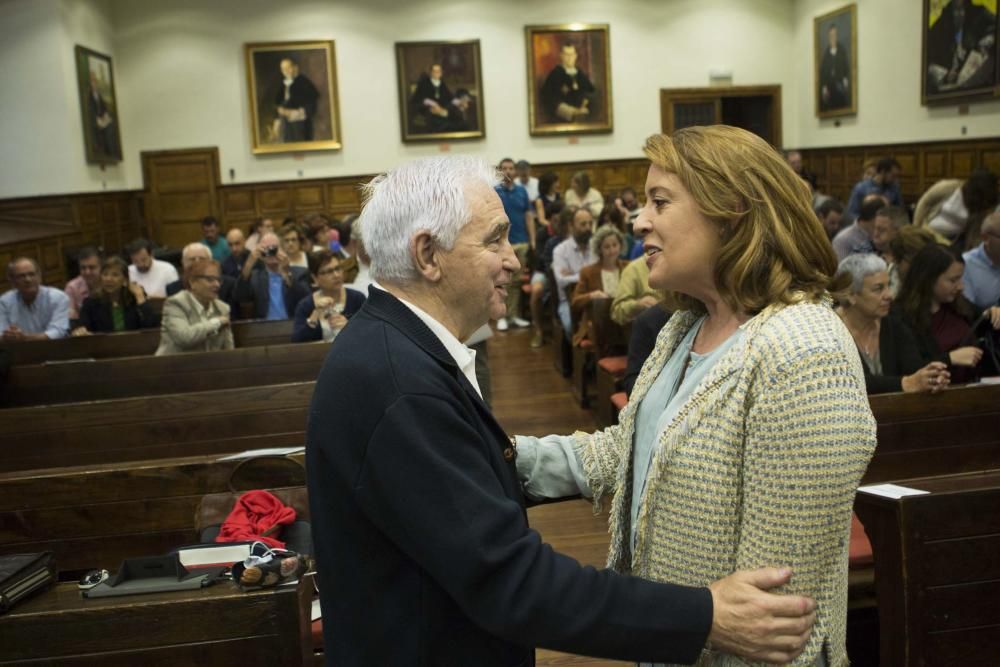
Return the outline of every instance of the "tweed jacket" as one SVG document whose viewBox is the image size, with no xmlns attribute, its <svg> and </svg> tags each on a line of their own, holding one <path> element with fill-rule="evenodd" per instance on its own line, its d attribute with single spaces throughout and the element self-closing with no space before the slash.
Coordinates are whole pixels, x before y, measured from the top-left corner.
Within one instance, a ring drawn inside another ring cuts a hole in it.
<svg viewBox="0 0 1000 667">
<path fill-rule="evenodd" d="M 229 305 L 218 299 L 214 299 L 207 313 L 189 290 L 183 290 L 165 300 L 162 314 L 160 343 L 155 355 L 158 356 L 196 351 L 212 351 L 234 349 L 234 341 L 231 327 L 221 328 L 218 317 L 228 317 L 230 313 Z"/>
<path fill-rule="evenodd" d="M 817 621 L 806 649 L 794 665 L 813 665 L 825 645 L 828 666 L 848 665 L 845 646 L 849 531 L 854 494 L 875 447 L 875 422 L 868 404 L 860 359 L 851 336 L 828 303 L 802 302 L 789 306 L 771 305 L 744 325 L 744 339 L 724 355 L 661 434 L 639 510 L 636 546 L 629 544 L 633 466 L 632 447 L 638 405 L 697 317 L 689 311 L 677 312 L 659 334 L 654 350 L 644 365 L 618 425 L 594 434 L 576 433 L 573 440 L 597 504 L 602 494 L 615 492 L 610 521 L 612 535 L 608 567 L 657 581 L 703 586 L 738 570 L 789 565 L 795 574 L 781 592 L 809 595 L 817 601 Z M 699 665 L 743 665 L 742 659 L 705 649 Z"/>
</svg>

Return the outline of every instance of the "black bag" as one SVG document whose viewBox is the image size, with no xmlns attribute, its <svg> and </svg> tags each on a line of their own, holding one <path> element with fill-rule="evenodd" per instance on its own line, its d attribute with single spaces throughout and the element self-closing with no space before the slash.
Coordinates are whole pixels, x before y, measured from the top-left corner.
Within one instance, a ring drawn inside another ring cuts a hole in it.
<svg viewBox="0 0 1000 667">
<path fill-rule="evenodd" d="M 56 580 L 56 570 L 54 557 L 51 551 L 32 554 L 17 554 L 0 556 L 0 614 L 5 613 L 21 600 L 52 585 Z"/>
</svg>

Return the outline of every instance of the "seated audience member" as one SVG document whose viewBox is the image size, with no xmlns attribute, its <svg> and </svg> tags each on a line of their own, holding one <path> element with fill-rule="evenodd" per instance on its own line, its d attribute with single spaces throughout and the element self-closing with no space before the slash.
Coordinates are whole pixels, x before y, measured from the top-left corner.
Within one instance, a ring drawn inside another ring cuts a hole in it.
<svg viewBox="0 0 1000 667">
<path fill-rule="evenodd" d="M 353 235 L 354 225 L 359 216 L 356 212 L 348 215 L 334 225 L 338 235 L 340 247 L 336 254 L 340 257 L 345 283 L 354 283 L 359 270 L 357 254 L 357 244 Z"/>
<path fill-rule="evenodd" d="M 182 272 L 185 276 L 192 263 L 198 261 L 205 261 L 213 259 L 208 248 L 201 243 L 191 243 L 184 247 L 181 258 Z M 235 290 L 236 280 L 222 273 L 218 297 L 229 305 L 234 316 L 238 307 L 235 298 Z M 190 287 L 182 279 L 167 284 L 166 293 L 168 297 Z"/>
<path fill-rule="evenodd" d="M 589 244 L 593 231 L 593 216 L 588 208 L 582 207 L 575 210 L 569 229 L 571 235 L 556 246 L 553 252 L 552 269 L 558 295 L 558 315 L 567 339 L 572 338 L 571 315 L 569 296 L 566 290 L 572 284 L 578 282 L 580 270 L 595 261 Z"/>
<path fill-rule="evenodd" d="M 899 285 L 904 280 L 914 257 L 927 243 L 935 243 L 947 245 L 946 240 L 925 227 L 918 227 L 911 224 L 902 227 L 895 238 L 889 244 L 889 252 L 892 256 L 894 265 L 898 273 Z"/>
<path fill-rule="evenodd" d="M 297 266 L 290 266 L 288 256 L 280 249 L 278 238 L 274 233 L 265 233 L 258 244 L 251 252 L 236 283 L 236 300 L 241 303 L 250 301 L 254 303 L 255 317 L 259 319 L 276 320 L 293 318 L 297 303 L 310 293 L 310 279 L 308 269 Z"/>
<path fill-rule="evenodd" d="M 580 345 L 585 339 L 593 340 L 588 306 L 594 299 L 609 299 L 614 297 L 617 293 L 622 270 L 628 262 L 619 258 L 624 244 L 624 235 L 614 225 L 603 225 L 597 229 L 590 241 L 590 253 L 597 261 L 582 268 L 579 273 L 579 279 L 572 295 L 571 310 L 577 317 L 579 325 L 572 339 L 574 345 Z M 607 350 L 598 350 L 598 356 L 603 355 Z"/>
<path fill-rule="evenodd" d="M 283 224 L 280 232 L 281 248 L 289 260 L 289 265 L 295 267 L 309 268 L 309 264 L 306 249 L 310 247 L 308 238 L 302 229 L 293 219 L 290 219 Z"/>
<path fill-rule="evenodd" d="M 626 371 L 622 381 L 624 391 L 629 397 L 644 363 L 655 347 L 656 338 L 671 316 L 671 312 L 663 304 L 657 303 L 656 305 L 646 308 L 632 321 L 632 332 L 629 340 Z"/>
<path fill-rule="evenodd" d="M 891 243 L 898 235 L 900 229 L 909 224 L 909 219 L 905 210 L 899 207 L 889 206 L 881 208 L 877 213 L 874 224 L 872 240 L 877 254 L 885 260 L 888 269 L 890 293 L 894 296 L 898 291 L 899 281 L 898 267 L 892 254 Z"/>
<path fill-rule="evenodd" d="M 969 178 L 963 182 L 959 181 L 948 181 L 953 185 L 949 194 L 935 207 L 928 207 L 924 218 L 928 227 L 956 244 L 959 249 L 966 250 L 979 240 L 979 227 L 984 217 L 996 208 L 998 200 L 998 177 L 986 169 L 980 168 L 973 171 Z M 936 184 L 927 193 L 945 194 L 935 190 Z M 972 242 L 966 244 L 966 239 Z"/>
<path fill-rule="evenodd" d="M 256 248 L 260 241 L 261 237 L 265 234 L 274 232 L 274 224 L 272 220 L 268 218 L 257 218 L 251 226 L 250 231 L 243 245 L 247 251 L 252 251 Z"/>
<path fill-rule="evenodd" d="M 840 262 L 850 254 L 875 252 L 872 240 L 874 230 L 875 218 L 879 210 L 886 206 L 884 199 L 878 195 L 871 195 L 863 202 L 859 215 L 853 224 L 841 230 L 834 238 L 832 244 Z"/>
<path fill-rule="evenodd" d="M 571 187 L 565 194 L 566 205 L 589 209 L 593 219 L 597 219 L 604 207 L 604 200 L 602 194 L 596 189 L 591 187 L 589 175 L 586 171 L 578 171 L 572 176 Z"/>
<path fill-rule="evenodd" d="M 544 343 L 543 321 L 544 317 L 544 304 L 550 297 L 551 290 L 547 273 L 551 267 L 555 248 L 567 237 L 567 231 L 577 208 L 563 206 L 563 201 L 559 200 L 546 207 L 549 223 L 545 225 L 540 225 L 536 231 L 536 245 L 541 251 L 535 253 L 531 281 L 531 288 L 529 304 L 532 318 L 533 336 L 530 344 L 532 348 L 540 348 Z M 548 174 L 542 176 L 542 183 L 544 183 Z"/>
<path fill-rule="evenodd" d="M 79 318 L 80 308 L 89 294 L 100 289 L 101 285 L 101 269 L 102 257 L 100 251 L 96 247 L 88 246 L 78 250 L 77 257 L 79 275 L 68 282 L 63 290 L 70 299 L 70 305 L 69 318 L 72 326 Z"/>
<path fill-rule="evenodd" d="M 364 245 L 360 221 L 360 216 L 354 218 L 351 224 L 351 237 L 355 252 L 355 257 L 357 261 L 357 271 L 353 279 L 349 284 L 351 289 L 356 290 L 366 297 L 368 294 L 368 288 L 372 281 L 370 274 L 370 258 Z"/>
<path fill-rule="evenodd" d="M 837 311 L 855 342 L 862 360 L 868 394 L 896 392 L 938 392 L 951 382 L 947 365 L 939 361 L 923 362 L 913 332 L 890 310 L 892 301 L 887 266 L 884 260 L 873 254 L 853 254 L 839 263 L 838 272 L 851 276 L 849 292 L 840 301 Z"/>
<path fill-rule="evenodd" d="M 559 176 L 553 172 L 547 172 L 539 178 L 538 189 L 538 197 L 533 201 L 536 217 L 536 227 L 539 231 L 543 226 L 553 227 L 553 218 L 558 212 L 552 209 L 558 204 L 561 211 L 562 193 Z M 536 238 L 536 248 L 543 246 Z"/>
<path fill-rule="evenodd" d="M 323 250 L 310 255 L 312 277 L 319 290 L 300 300 L 295 311 L 295 320 L 291 340 L 295 342 L 320 341 L 332 342 L 351 318 L 365 302 L 365 294 L 345 287 L 340 257 L 328 250 Z"/>
<path fill-rule="evenodd" d="M 601 211 L 596 224 L 598 228 L 608 225 L 612 226 L 624 234 L 626 230 L 625 221 L 625 217 L 619 207 L 612 202 L 605 205 Z"/>
<path fill-rule="evenodd" d="M 245 248 L 245 238 L 241 229 L 234 227 L 226 233 L 226 241 L 230 248 L 230 255 L 223 260 L 221 264 L 222 274 L 231 278 L 234 280 L 238 278 L 250 251 Z"/>
<path fill-rule="evenodd" d="M 214 260 L 193 262 L 185 274 L 185 281 L 189 287 L 168 298 L 163 306 L 160 343 L 155 356 L 200 351 L 212 351 L 234 349 L 234 344 L 230 321 L 230 310 L 228 305 L 217 298 L 221 279 L 220 264 Z"/>
<path fill-rule="evenodd" d="M 68 296 L 58 289 L 41 285 L 41 271 L 34 259 L 19 256 L 8 264 L 7 275 L 13 289 L 0 296 L 0 328 L 3 343 L 64 338 L 70 332 L 69 315 L 70 302 Z"/>
<path fill-rule="evenodd" d="M 654 306 L 661 301 L 661 295 L 649 286 L 649 269 L 645 255 L 631 261 L 622 272 L 618 290 L 611 307 L 611 319 L 620 325 L 625 326 L 634 320 L 645 310 Z"/>
<path fill-rule="evenodd" d="M 624 217 L 627 231 L 627 237 L 631 235 L 631 227 L 641 210 L 640 204 L 636 196 L 634 189 L 630 187 L 626 187 L 620 193 L 619 197 L 615 199 L 615 204 L 621 212 Z"/>
<path fill-rule="evenodd" d="M 142 287 L 128 281 L 128 272 L 126 263 L 118 257 L 110 257 L 103 262 L 100 271 L 101 286 L 90 294 L 81 308 L 79 326 L 71 332 L 75 336 L 97 333 L 110 333 L 156 327 L 160 324 L 160 318 L 151 306 Z"/>
<path fill-rule="evenodd" d="M 816 209 L 817 215 L 824 228 L 828 238 L 832 240 L 843 227 L 844 213 L 843 205 L 836 199 L 830 198 L 825 201 Z"/>
<path fill-rule="evenodd" d="M 129 274 L 129 281 L 138 284 L 145 290 L 147 297 L 166 297 L 166 285 L 178 280 L 178 273 L 175 267 L 171 263 L 153 258 L 153 246 L 149 240 L 139 238 L 129 245 L 127 253 L 132 263 L 128 268 Z"/>
<path fill-rule="evenodd" d="M 785 152 L 785 159 L 788 164 L 796 174 L 810 185 L 811 189 L 815 190 L 817 186 L 818 182 L 816 175 L 804 167 L 802 156 L 799 150 L 789 150 Z"/>
<path fill-rule="evenodd" d="M 311 248 L 310 252 L 317 252 L 325 249 L 329 249 L 329 238 L 332 225 L 331 221 L 325 214 L 319 213 L 315 213 L 306 218 L 306 233 L 311 244 Z"/>
<path fill-rule="evenodd" d="M 975 379 L 975 370 L 983 357 L 983 350 L 975 344 L 975 334 L 969 325 L 975 317 L 973 307 L 962 297 L 964 264 L 961 256 L 937 243 L 929 243 L 917 253 L 902 283 L 897 300 L 898 311 L 904 321 L 914 331 L 921 356 L 925 363 L 936 360 L 949 364 L 953 382 L 966 382 Z M 985 314 L 995 330 L 1000 328 L 1000 307 L 992 307 Z"/>
<path fill-rule="evenodd" d="M 874 176 L 860 181 L 853 187 L 848 204 L 848 212 L 855 217 L 860 216 L 863 203 L 868 195 L 877 194 L 885 198 L 887 205 L 904 206 L 898 181 L 901 170 L 900 164 L 890 156 L 877 161 L 875 168 L 876 172 Z"/>
<path fill-rule="evenodd" d="M 211 258 L 222 263 L 231 253 L 231 250 L 226 239 L 221 237 L 218 220 L 212 216 L 208 216 L 202 220 L 201 224 L 203 237 L 202 242 L 211 252 Z"/>
<path fill-rule="evenodd" d="M 530 202 L 534 202 L 539 196 L 539 179 L 531 175 L 531 168 L 530 164 L 527 160 L 521 159 L 516 162 L 515 169 L 517 175 L 515 182 L 525 188 Z"/>
<path fill-rule="evenodd" d="M 965 262 L 965 271 L 963 276 L 964 292 L 967 299 L 980 309 L 984 309 L 1000 304 L 1000 212 L 994 212 L 983 221 L 980 230 L 981 241 L 979 245 L 963 254 Z"/>
</svg>

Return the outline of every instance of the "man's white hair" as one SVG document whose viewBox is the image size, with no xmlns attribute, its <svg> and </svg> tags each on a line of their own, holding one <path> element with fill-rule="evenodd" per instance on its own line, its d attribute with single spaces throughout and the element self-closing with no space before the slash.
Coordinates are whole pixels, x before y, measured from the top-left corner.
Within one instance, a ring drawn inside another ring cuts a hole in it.
<svg viewBox="0 0 1000 667">
<path fill-rule="evenodd" d="M 382 282 L 410 282 L 417 278 L 410 251 L 411 240 L 419 231 L 427 231 L 443 249 L 451 250 L 461 228 L 471 220 L 471 214 L 466 195 L 466 188 L 480 183 L 493 188 L 500 180 L 497 170 L 483 159 L 469 156 L 438 156 L 408 162 L 387 173 L 378 176 L 362 187 L 364 204 L 359 220 L 365 249 L 371 259 L 370 271 L 373 279 Z"/>
<path fill-rule="evenodd" d="M 211 257 L 211 253 L 208 247 L 199 242 L 194 242 L 186 245 L 182 251 L 182 261 L 193 256 L 196 253 L 207 255 L 209 260 Z"/>
</svg>

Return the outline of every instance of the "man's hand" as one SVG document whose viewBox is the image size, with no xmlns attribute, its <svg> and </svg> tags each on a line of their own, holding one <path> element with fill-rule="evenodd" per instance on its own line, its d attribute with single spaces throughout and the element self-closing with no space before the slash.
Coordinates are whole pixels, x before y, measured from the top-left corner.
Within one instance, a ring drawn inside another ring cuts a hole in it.
<svg viewBox="0 0 1000 667">
<path fill-rule="evenodd" d="M 4 341 L 11 342 L 27 340 L 25 334 L 15 325 L 11 325 L 8 329 L 4 331 L 2 337 Z"/>
<path fill-rule="evenodd" d="M 641 298 L 638 302 L 641 306 L 645 308 L 649 308 L 658 305 L 659 301 L 655 296 L 648 295 Z"/>
<path fill-rule="evenodd" d="M 954 350 L 949 353 L 949 357 L 952 364 L 958 366 L 965 366 L 972 367 L 977 366 L 983 355 L 983 350 L 974 346 L 965 346 Z"/>
<path fill-rule="evenodd" d="M 713 618 L 709 641 L 713 648 L 754 660 L 776 663 L 790 662 L 803 652 L 815 620 L 815 603 L 811 599 L 794 595 L 776 595 L 764 591 L 786 584 L 792 576 L 790 569 L 764 568 L 753 571 L 740 571 L 709 585 L 713 600 Z"/>
<path fill-rule="evenodd" d="M 143 287 L 137 283 L 133 282 L 129 282 L 128 288 L 135 298 L 138 305 L 142 305 L 146 300 L 146 295 L 145 291 Z"/>
<path fill-rule="evenodd" d="M 218 318 L 220 325 L 220 331 L 226 328 L 230 325 L 230 318 L 227 316 L 219 316 Z"/>
</svg>

